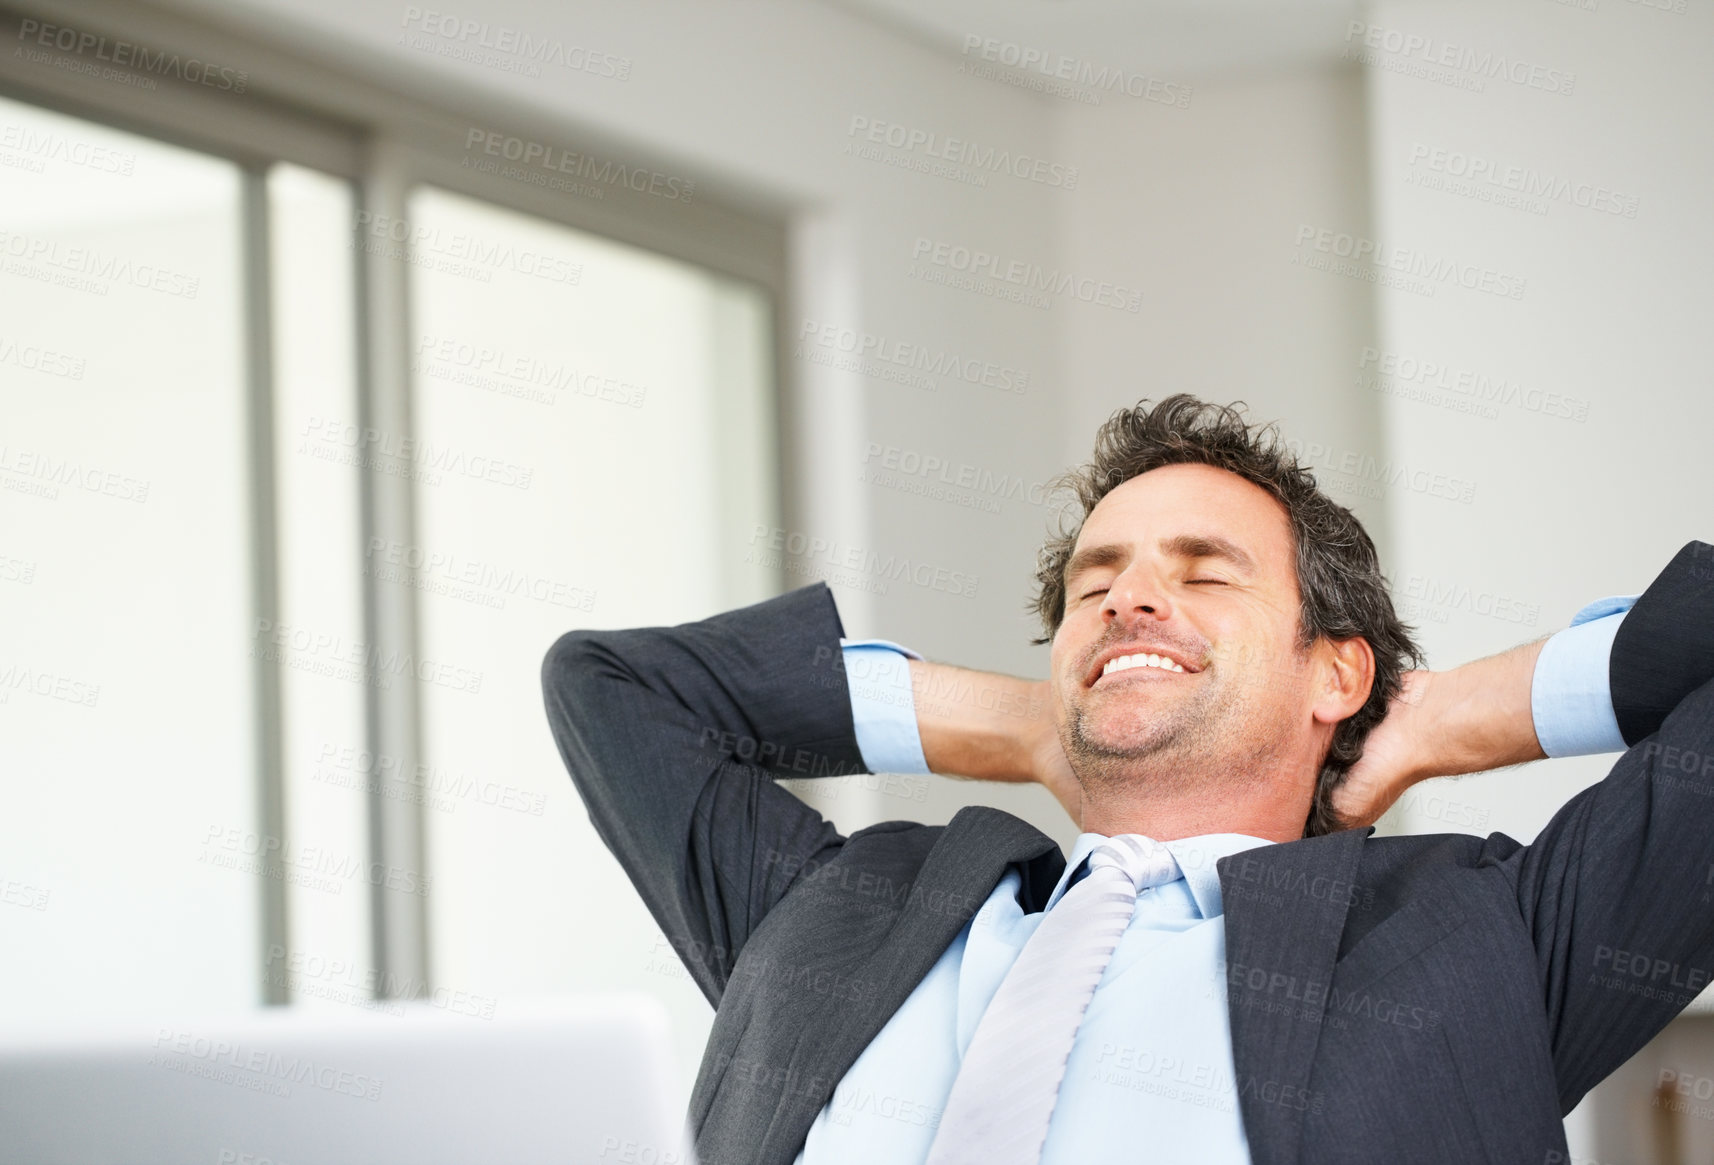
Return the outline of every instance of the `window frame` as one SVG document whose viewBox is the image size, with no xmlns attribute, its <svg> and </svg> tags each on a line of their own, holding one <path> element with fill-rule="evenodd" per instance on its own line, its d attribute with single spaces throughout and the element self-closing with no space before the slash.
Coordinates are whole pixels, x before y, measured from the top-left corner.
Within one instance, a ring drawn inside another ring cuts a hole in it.
<svg viewBox="0 0 1714 1165">
<path fill-rule="evenodd" d="M 243 94 L 162 76 L 151 91 L 93 81 L 0 52 L 0 96 L 230 160 L 242 170 L 246 413 L 252 615 L 275 622 L 280 613 L 267 173 L 277 162 L 300 165 L 350 182 L 357 213 L 403 219 L 412 188 L 426 184 L 658 254 L 758 286 L 772 302 L 771 443 L 782 452 L 774 506 L 787 525 L 797 476 L 786 437 L 795 427 L 788 329 L 790 208 L 757 192 L 713 191 L 700 169 L 621 143 L 434 70 L 379 69 L 275 18 L 246 17 L 219 23 L 126 3 L 37 0 L 24 8 L 0 8 L 0 40 L 19 43 L 23 22 L 33 20 L 222 64 L 247 75 Z M 409 268 L 357 246 L 354 253 L 359 425 L 412 434 Z M 689 200 L 609 186 L 601 201 L 572 197 L 465 165 L 467 136 L 480 128 L 694 181 Z M 427 904 L 421 896 L 370 885 L 371 952 L 378 998 L 395 985 L 432 986 Z M 254 664 L 257 833 L 283 838 L 286 828 L 281 666 L 258 651 Z M 369 861 L 396 868 L 423 870 L 425 820 L 405 780 L 388 773 L 368 800 Z M 407 773 L 421 754 L 420 709 L 414 684 L 364 688 L 366 748 L 398 759 Z M 364 641 L 384 655 L 419 657 L 417 594 L 366 574 L 361 577 Z M 416 543 L 415 494 L 408 476 L 360 473 L 360 535 Z M 287 886 L 277 853 L 259 883 L 258 966 L 266 967 L 269 947 L 290 945 Z M 286 982 L 262 975 L 264 1004 L 290 1003 Z"/>
</svg>

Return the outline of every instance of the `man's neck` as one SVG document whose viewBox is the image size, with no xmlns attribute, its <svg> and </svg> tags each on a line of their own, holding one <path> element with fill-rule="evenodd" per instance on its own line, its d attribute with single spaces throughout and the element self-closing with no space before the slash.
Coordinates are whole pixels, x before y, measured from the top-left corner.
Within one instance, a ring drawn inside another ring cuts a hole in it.
<svg viewBox="0 0 1714 1165">
<path fill-rule="evenodd" d="M 1240 756 L 1224 750 L 1219 757 L 1182 748 L 1163 751 L 1145 759 L 1089 758 L 1086 766 L 1072 761 L 1082 792 L 1081 828 L 1106 835 L 1135 832 L 1162 841 L 1219 833 L 1236 833 L 1281 842 L 1301 840 L 1312 804 L 1319 770 L 1319 753 L 1311 753 L 1312 741 L 1288 753 L 1270 748 Z"/>
<path fill-rule="evenodd" d="M 1105 790 L 1084 788 L 1081 830 L 1110 836 L 1134 832 L 1161 841 L 1212 834 L 1242 834 L 1284 843 L 1302 838 L 1310 804 L 1302 794 L 1289 797 L 1182 797 L 1115 796 Z"/>
</svg>

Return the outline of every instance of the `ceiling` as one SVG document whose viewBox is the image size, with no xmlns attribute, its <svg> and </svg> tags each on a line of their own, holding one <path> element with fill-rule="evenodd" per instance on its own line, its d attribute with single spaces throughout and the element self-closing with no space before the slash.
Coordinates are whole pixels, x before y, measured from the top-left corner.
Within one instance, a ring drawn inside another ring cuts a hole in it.
<svg viewBox="0 0 1714 1165">
<path fill-rule="evenodd" d="M 1345 47 L 1349 21 L 1362 18 L 1359 0 L 984 0 L 826 0 L 832 4 L 866 16 L 962 60 L 970 36 L 1048 55 L 1073 58 L 1092 67 L 1139 71 L 1174 82 L 1325 64 L 1335 61 Z"/>
</svg>

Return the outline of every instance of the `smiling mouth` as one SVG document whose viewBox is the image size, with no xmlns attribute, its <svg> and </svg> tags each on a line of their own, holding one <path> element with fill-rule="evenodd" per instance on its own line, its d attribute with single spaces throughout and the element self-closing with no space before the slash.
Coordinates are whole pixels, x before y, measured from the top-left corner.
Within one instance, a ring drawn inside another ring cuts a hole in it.
<svg viewBox="0 0 1714 1165">
<path fill-rule="evenodd" d="M 1183 674 L 1185 669 L 1169 657 L 1152 653 L 1137 653 L 1116 657 L 1105 664 L 1099 678 L 1103 678 L 1118 672 L 1139 669 L 1161 670 Z"/>
<path fill-rule="evenodd" d="M 1130 686 L 1141 684 L 1165 683 L 1182 677 L 1176 673 L 1172 673 L 1163 669 L 1133 669 L 1098 678 L 1089 690 L 1111 688 L 1117 686 Z"/>
<path fill-rule="evenodd" d="M 1152 665 L 1144 663 L 1108 665 L 1088 686 L 1088 690 L 1162 682 L 1197 674 L 1170 660 L 1163 659 L 1160 663 Z"/>
<path fill-rule="evenodd" d="M 1098 655 L 1099 665 L 1086 672 L 1083 681 L 1084 688 L 1092 688 L 1113 677 L 1125 674 L 1134 679 L 1150 676 L 1192 675 L 1202 672 L 1208 661 L 1196 652 L 1170 646 L 1164 650 L 1137 650 L 1110 655 L 1111 647 Z"/>
</svg>

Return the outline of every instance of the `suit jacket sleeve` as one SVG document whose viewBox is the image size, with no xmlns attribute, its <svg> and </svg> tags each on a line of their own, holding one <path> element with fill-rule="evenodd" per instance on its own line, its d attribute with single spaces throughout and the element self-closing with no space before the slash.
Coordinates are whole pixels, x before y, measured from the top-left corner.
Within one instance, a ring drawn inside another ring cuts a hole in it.
<svg viewBox="0 0 1714 1165">
<path fill-rule="evenodd" d="M 1522 916 L 1532 932 L 1545 998 L 1562 1111 L 1570 1111 L 1588 1090 L 1630 1058 L 1709 984 L 1714 964 L 1714 633 L 1714 547 L 1696 541 L 1687 545 L 1641 596 L 1621 627 L 1609 660 L 1613 704 L 1628 747 L 1604 780 L 1573 797 L 1531 844 L 1502 859 L 1514 867 Z"/>
<path fill-rule="evenodd" d="M 759 603 L 681 626 L 565 633 L 547 653 L 542 671 L 547 717 L 557 746 L 598 834 L 620 863 L 707 998 L 717 1005 L 744 943 L 795 881 L 836 855 L 845 840 L 829 822 L 771 778 L 865 772 L 855 737 L 839 642 L 843 630 L 831 592 L 823 582 Z"/>
</svg>

